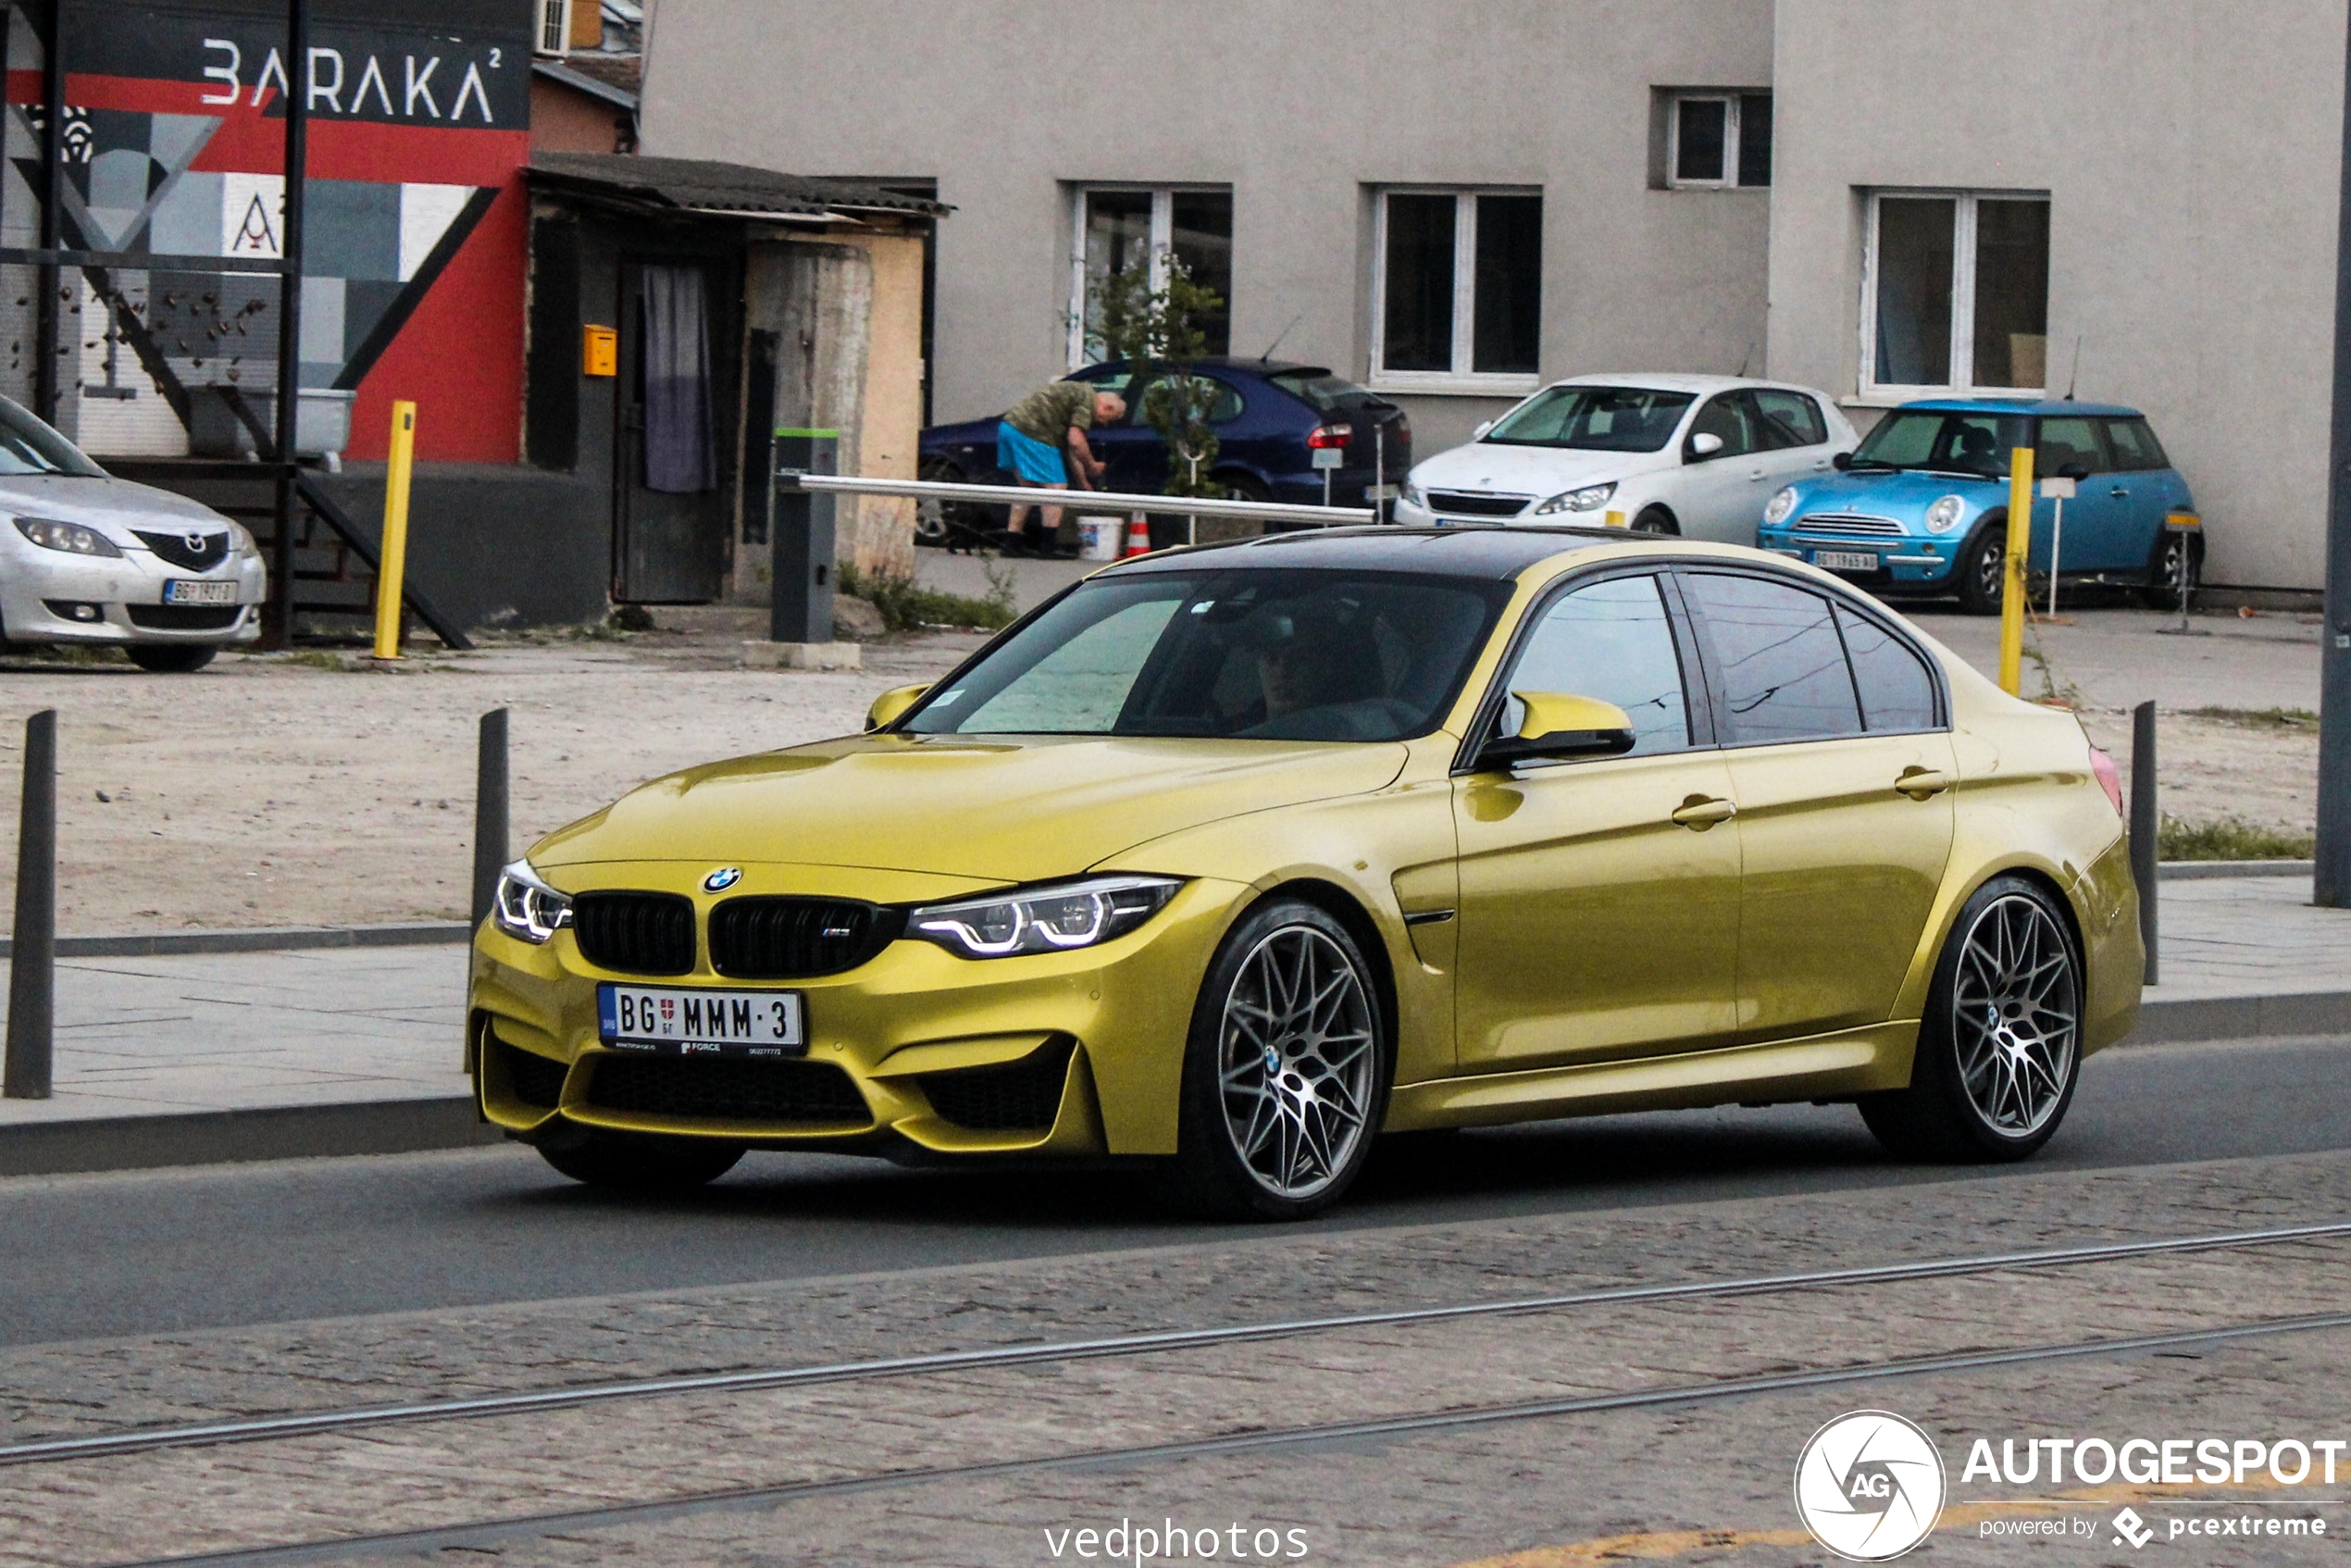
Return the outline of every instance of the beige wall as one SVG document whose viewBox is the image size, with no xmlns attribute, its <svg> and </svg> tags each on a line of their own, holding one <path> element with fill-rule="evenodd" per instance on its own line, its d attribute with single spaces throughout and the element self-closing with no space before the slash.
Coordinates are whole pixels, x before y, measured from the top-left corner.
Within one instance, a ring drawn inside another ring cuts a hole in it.
<svg viewBox="0 0 2351 1568">
<path fill-rule="evenodd" d="M 865 477 L 915 479 L 922 422 L 922 330 L 924 243 L 920 236 L 870 235 L 843 238 L 866 253 L 872 266 L 867 326 L 867 361 L 859 416 L 856 472 Z M 840 552 L 865 572 L 912 573 L 914 504 L 902 499 L 867 496 L 840 499 Z"/>
<path fill-rule="evenodd" d="M 2321 583 L 2345 7 L 2325 0 L 1776 0 L 1776 164 L 1770 244 L 1770 373 L 1851 397 L 1858 377 L 1863 191 L 1875 185 L 2040 190 L 2051 194 L 2050 376 L 2059 394 L 2080 337 L 2079 395 L 2143 406 L 2188 479 L 2210 525 L 2208 575 L 2215 582 L 2309 588 Z"/>
<path fill-rule="evenodd" d="M 1769 85 L 1772 69 L 1771 6 L 1762 0 L 1487 0 L 1474 7 L 1417 4 L 1339 11 L 1303 0 L 1198 0 L 1181 7 L 971 0 L 945 15 L 932 0 L 873 0 L 850 9 L 715 3 L 664 9 L 649 65 L 642 120 L 647 153 L 744 161 L 806 173 L 932 179 L 956 212 L 939 226 L 934 413 L 943 421 L 982 416 L 1064 368 L 1071 183 L 1096 180 L 1229 183 L 1235 197 L 1234 350 L 1256 354 L 1295 319 L 1281 353 L 1362 376 L 1368 342 L 1368 187 L 1409 181 L 1534 184 L 1546 193 L 1545 313 L 1540 367 L 1547 376 L 1609 368 L 1734 369 L 1762 335 L 1768 200 L 1760 192 L 1668 193 L 1648 188 L 1649 92 L 1654 85 Z M 1438 450 L 1498 407 L 1491 400 L 1411 398 L 1422 454 Z"/>
</svg>

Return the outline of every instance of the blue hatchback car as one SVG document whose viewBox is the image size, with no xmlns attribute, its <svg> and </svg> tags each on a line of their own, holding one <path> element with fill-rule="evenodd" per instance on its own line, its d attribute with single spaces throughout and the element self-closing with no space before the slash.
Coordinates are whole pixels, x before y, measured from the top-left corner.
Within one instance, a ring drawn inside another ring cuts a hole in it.
<svg viewBox="0 0 2351 1568">
<path fill-rule="evenodd" d="M 1996 611 L 2004 585 L 2010 452 L 2034 447 L 2035 477 L 2073 479 L 2076 494 L 2063 504 L 2060 532 L 2057 502 L 2038 496 L 2032 519 L 2030 570 L 2138 586 L 2158 604 L 2169 604 L 2183 563 L 2192 587 L 2201 571 L 2202 530 L 2167 528 L 2169 515 L 2195 512 L 2188 487 L 2140 411 L 2118 404 L 2011 399 L 1929 399 L 1891 410 L 1832 473 L 1783 489 L 1766 504 L 1758 545 L 1830 569 L 1882 596 L 1957 596 L 1970 613 Z"/>
<path fill-rule="evenodd" d="M 1400 407 L 1322 367 L 1220 356 L 1196 361 L 1191 373 L 1215 384 L 1209 417 L 1220 443 L 1210 476 L 1247 500 L 1322 504 L 1327 471 L 1330 504 L 1361 507 L 1392 495 L 1392 487 L 1412 467 L 1411 424 Z M 1067 378 L 1118 392 L 1130 409 L 1123 424 L 1088 431 L 1088 446 L 1106 467 L 1105 489 L 1129 493 L 1160 494 L 1169 479 L 1168 448 L 1143 413 L 1151 383 L 1171 369 L 1107 362 L 1078 370 Z M 921 433 L 918 473 L 926 479 L 995 484 L 1013 482 L 996 464 L 998 418 L 932 427 Z M 918 538 L 927 544 L 964 543 L 1002 525 L 1004 507 L 945 507 L 927 503 L 921 509 Z M 1314 467 L 1315 449 L 1337 449 L 1341 459 L 1335 470 Z"/>
</svg>

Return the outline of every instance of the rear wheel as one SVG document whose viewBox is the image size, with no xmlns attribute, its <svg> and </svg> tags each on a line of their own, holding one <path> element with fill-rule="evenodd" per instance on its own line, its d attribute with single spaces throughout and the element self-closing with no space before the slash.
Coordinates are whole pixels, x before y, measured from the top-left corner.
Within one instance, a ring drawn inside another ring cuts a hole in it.
<svg viewBox="0 0 2351 1568">
<path fill-rule="evenodd" d="M 1210 966 L 1196 1005 L 1186 1058 L 1179 1124 L 1178 1176 L 1194 1206 L 1225 1217 L 1285 1220 L 1309 1217 L 1334 1203 L 1361 1173 L 1385 1107 L 1392 1052 L 1370 964 L 1347 928 L 1318 906 L 1283 899 L 1261 907 L 1230 933 Z"/>
<path fill-rule="evenodd" d="M 1650 506 L 1643 510 L 1636 518 L 1632 526 L 1634 531 L 1660 535 L 1679 536 L 1678 521 L 1662 506 Z"/>
<path fill-rule="evenodd" d="M 193 673 L 212 663 L 218 651 L 216 646 L 175 644 L 131 644 L 124 649 L 131 662 L 143 670 L 155 673 Z"/>
<path fill-rule="evenodd" d="M 927 498 L 916 504 L 915 541 L 918 545 L 953 548 L 981 543 L 991 525 L 986 508 L 969 503 Z M 934 482 L 963 482 L 965 477 L 953 464 L 937 457 L 925 459 L 918 467 L 918 478 Z"/>
<path fill-rule="evenodd" d="M 745 1152 L 741 1146 L 696 1139 L 668 1138 L 589 1129 L 578 1143 L 540 1145 L 539 1153 L 559 1173 L 583 1184 L 611 1190 L 649 1193 L 687 1191 L 705 1185 L 730 1170 Z"/>
<path fill-rule="evenodd" d="M 1954 585 L 1963 610 L 1972 615 L 1998 614 L 2004 598 L 2006 565 L 2006 519 L 1996 516 L 1984 522 L 1959 553 L 1954 566 Z"/>
<path fill-rule="evenodd" d="M 2199 584 L 2203 552 L 2201 540 L 2187 532 L 2167 529 L 2158 541 L 2150 564 L 2148 584 L 2142 596 L 2148 606 L 2162 610 L 2178 609 L 2180 601 L 2179 587 L 2183 555 L 2185 559 L 2188 590 L 2192 596 Z"/>
<path fill-rule="evenodd" d="M 2028 1157 L 2051 1138 L 2068 1109 L 2078 1078 L 2081 1015 L 2085 988 L 2082 964 L 2062 913 L 2046 889 L 2021 878 L 2003 876 L 1982 887 L 1963 906 L 1938 964 L 1908 1089 L 1860 1097 L 1860 1111 L 1880 1143 L 1900 1157 L 1979 1162 L 2011 1161 Z"/>
</svg>

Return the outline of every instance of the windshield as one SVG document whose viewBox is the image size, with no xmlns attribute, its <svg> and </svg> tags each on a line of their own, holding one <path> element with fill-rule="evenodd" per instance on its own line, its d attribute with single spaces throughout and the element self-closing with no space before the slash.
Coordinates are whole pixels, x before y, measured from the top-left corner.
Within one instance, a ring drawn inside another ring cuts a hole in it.
<svg viewBox="0 0 2351 1568">
<path fill-rule="evenodd" d="M 14 402 L 0 396 L 0 477 L 49 474 L 95 478 L 105 478 L 104 471 L 58 432 Z"/>
<path fill-rule="evenodd" d="M 1113 577 L 1081 585 L 921 704 L 902 727 L 919 734 L 1058 734 L 1363 741 L 1396 740 L 1433 729 L 1449 706 L 1509 591 L 1509 584 L 1399 573 L 1251 569 Z"/>
<path fill-rule="evenodd" d="M 2027 442 L 2026 421 L 2020 416 L 1921 409 L 1891 412 L 1859 443 L 1851 461 L 1852 469 L 1912 469 L 1984 478 L 2007 477 L 2011 449 Z"/>
<path fill-rule="evenodd" d="M 1486 442 L 1631 453 L 1661 451 L 1670 440 L 1695 394 L 1642 389 L 1585 386 L 1556 386 L 1546 389 L 1505 417 L 1483 439 Z"/>
</svg>

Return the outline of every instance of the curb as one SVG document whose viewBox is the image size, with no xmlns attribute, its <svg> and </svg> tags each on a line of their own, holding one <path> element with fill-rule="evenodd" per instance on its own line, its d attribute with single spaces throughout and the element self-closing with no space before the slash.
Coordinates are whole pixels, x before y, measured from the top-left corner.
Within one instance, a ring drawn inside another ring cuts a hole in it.
<svg viewBox="0 0 2351 1568">
<path fill-rule="evenodd" d="M 2116 1049 L 2143 1044 L 2191 1043 L 2240 1039 L 2351 1033 L 2351 990 L 2143 1001 L 2137 1027 Z"/>
<path fill-rule="evenodd" d="M 0 1130 L 0 1176 L 45 1176 L 327 1156 L 405 1153 L 466 1148 L 504 1141 L 503 1130 L 479 1120 L 470 1097 L 432 1098 L 19 1124 Z"/>
<path fill-rule="evenodd" d="M 458 922 L 423 922 L 346 927 L 261 927 L 100 936 L 61 936 L 55 940 L 57 957 L 125 956 L 245 952 L 283 950 L 374 948 L 468 942 L 475 933 L 471 925 Z M 0 960 L 12 955 L 13 938 L 0 935 Z"/>
<path fill-rule="evenodd" d="M 2251 861 L 2198 861 L 2160 863 L 2158 871 L 2158 881 L 2222 879 L 2243 877 L 2315 877 L 2315 862 L 2306 860 L 2255 860 Z"/>
</svg>

